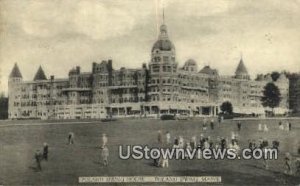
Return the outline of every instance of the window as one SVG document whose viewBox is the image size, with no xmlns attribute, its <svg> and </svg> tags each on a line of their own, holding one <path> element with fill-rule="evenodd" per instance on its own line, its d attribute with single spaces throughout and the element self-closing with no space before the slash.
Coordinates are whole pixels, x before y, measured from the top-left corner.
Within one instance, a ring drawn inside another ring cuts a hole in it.
<svg viewBox="0 0 300 186">
<path fill-rule="evenodd" d="M 169 60 L 168 56 L 163 56 L 163 62 L 168 62 L 168 58 Z"/>
<path fill-rule="evenodd" d="M 167 70 L 166 66 L 163 66 L 163 72 L 166 72 Z"/>
<path fill-rule="evenodd" d="M 159 62 L 161 59 L 159 56 L 158 57 L 154 57 L 154 61 L 157 62 Z"/>
<path fill-rule="evenodd" d="M 171 66 L 168 66 L 167 68 L 167 72 L 171 72 Z"/>
<path fill-rule="evenodd" d="M 153 65 L 152 68 L 152 72 L 159 72 L 160 70 L 160 69 L 159 65 Z"/>
</svg>

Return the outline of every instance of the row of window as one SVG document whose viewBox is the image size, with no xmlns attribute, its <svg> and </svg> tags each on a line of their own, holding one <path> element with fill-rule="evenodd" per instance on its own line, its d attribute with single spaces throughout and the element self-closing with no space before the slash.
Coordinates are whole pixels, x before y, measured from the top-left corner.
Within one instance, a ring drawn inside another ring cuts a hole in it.
<svg viewBox="0 0 300 186">
<path fill-rule="evenodd" d="M 140 102 L 144 101 L 144 98 L 142 97 L 132 97 L 128 98 L 122 98 L 116 99 L 112 98 L 111 102 L 114 103 L 121 103 L 132 102 L 136 102 L 140 101 Z"/>
<path fill-rule="evenodd" d="M 172 72 L 172 67 L 170 66 L 163 66 L 157 65 L 153 65 L 150 67 L 151 71 L 152 72 L 156 73 L 161 72 Z M 173 72 L 176 72 L 177 69 L 175 68 L 173 68 Z"/>
<path fill-rule="evenodd" d="M 192 99 L 188 97 L 189 98 L 183 97 L 178 97 L 166 96 L 166 95 L 161 97 L 161 98 L 158 96 L 153 95 L 151 98 L 152 101 L 171 101 L 182 102 L 197 103 L 195 102 L 199 103 L 203 103 L 207 102 L 207 99 Z"/>
<path fill-rule="evenodd" d="M 175 58 L 173 55 L 172 57 L 166 56 L 162 56 L 162 59 L 160 56 L 156 56 L 152 58 L 152 62 L 161 62 L 161 61 L 165 62 L 169 62 L 171 60 L 173 62 L 175 62 Z"/>
<path fill-rule="evenodd" d="M 206 96 L 208 95 L 207 92 L 191 90 L 184 90 L 178 87 L 175 87 L 171 88 L 162 88 L 162 92 L 175 92 L 187 95 L 195 95 Z M 158 87 L 152 87 L 150 90 L 150 92 L 160 92 L 161 89 Z"/>
<path fill-rule="evenodd" d="M 144 89 L 140 88 L 141 89 L 131 88 L 129 89 L 115 89 L 111 91 L 113 97 L 115 94 L 133 94 L 140 93 L 144 93 Z"/>
</svg>

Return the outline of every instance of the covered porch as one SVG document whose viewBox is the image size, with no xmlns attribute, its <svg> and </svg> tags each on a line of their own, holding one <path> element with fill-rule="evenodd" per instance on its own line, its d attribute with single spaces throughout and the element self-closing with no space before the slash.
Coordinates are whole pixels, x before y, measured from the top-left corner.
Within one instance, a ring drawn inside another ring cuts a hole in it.
<svg viewBox="0 0 300 186">
<path fill-rule="evenodd" d="M 158 104 L 156 105 L 146 105 L 142 106 L 141 112 L 142 114 L 151 115 L 170 114 L 180 114 L 200 117 L 203 116 L 216 116 L 218 113 L 218 106 L 212 105 L 214 106 L 203 106 L 183 105 L 177 105 L 179 104 L 173 105 L 167 105 L 161 104 L 163 105 Z"/>
<path fill-rule="evenodd" d="M 106 107 L 107 115 L 109 115 L 115 117 L 127 117 L 139 115 L 141 114 L 141 108 L 139 104 L 125 105 L 121 105 L 122 104 L 118 105 L 112 105 L 108 107 Z"/>
</svg>

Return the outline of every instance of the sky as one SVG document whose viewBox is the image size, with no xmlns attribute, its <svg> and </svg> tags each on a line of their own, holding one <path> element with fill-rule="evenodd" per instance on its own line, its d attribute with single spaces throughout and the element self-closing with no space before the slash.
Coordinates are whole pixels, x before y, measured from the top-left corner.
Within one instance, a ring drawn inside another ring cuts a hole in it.
<svg viewBox="0 0 300 186">
<path fill-rule="evenodd" d="M 7 85 L 8 77 L 15 62 L 19 66 L 24 80 L 32 80 L 37 70 L 41 64 L 47 76 L 53 75 L 57 78 L 66 78 L 69 70 L 76 66 L 81 66 L 82 70 L 86 72 L 91 71 L 92 62 L 100 62 L 107 59 L 112 59 L 114 68 L 117 69 L 121 67 L 132 68 L 140 68 L 142 64 L 150 62 L 150 54 L 152 46 L 157 39 L 159 26 L 162 22 L 162 11 L 164 6 L 165 20 L 170 38 L 176 49 L 176 57 L 180 67 L 186 61 L 191 58 L 197 61 L 199 69 L 206 65 L 216 68 L 221 75 L 233 75 L 241 56 L 252 78 L 257 74 L 285 70 L 293 72 L 300 72 L 300 0 L 291 0 L 287 1 L 275 0 L 188 0 L 87 0 L 0 0 L 0 92 L 7 92 Z"/>
</svg>

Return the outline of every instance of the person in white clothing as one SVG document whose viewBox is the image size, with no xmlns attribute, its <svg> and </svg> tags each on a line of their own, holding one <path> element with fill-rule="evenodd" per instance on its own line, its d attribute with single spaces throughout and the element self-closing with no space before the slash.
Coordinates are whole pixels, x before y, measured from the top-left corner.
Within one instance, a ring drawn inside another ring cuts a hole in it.
<svg viewBox="0 0 300 186">
<path fill-rule="evenodd" d="M 280 130 L 284 130 L 284 125 L 282 124 L 280 124 L 279 127 Z"/>
<path fill-rule="evenodd" d="M 179 136 L 179 141 L 177 142 L 179 142 L 178 146 L 180 147 L 178 148 L 184 148 L 184 140 L 182 136 Z"/>
<path fill-rule="evenodd" d="M 262 131 L 262 124 L 260 122 L 258 125 L 258 131 Z"/>
<path fill-rule="evenodd" d="M 238 145 L 236 141 L 233 143 L 232 149 L 233 148 L 234 149 L 237 156 L 239 157 L 240 150 L 240 146 Z"/>
<path fill-rule="evenodd" d="M 203 120 L 203 131 L 206 131 L 207 127 L 207 119 L 205 117 Z"/>
<path fill-rule="evenodd" d="M 167 131 L 166 134 L 166 143 L 169 144 L 171 143 L 171 136 L 169 131 Z"/>
<path fill-rule="evenodd" d="M 192 150 L 190 143 L 186 143 L 186 149 L 190 151 Z"/>
<path fill-rule="evenodd" d="M 105 166 L 109 165 L 108 164 L 109 151 L 107 147 L 108 146 L 104 146 L 102 150 L 101 156 L 102 154 L 103 165 Z"/>
<path fill-rule="evenodd" d="M 269 168 L 269 163 L 267 158 L 263 157 L 263 164 L 265 169 L 268 170 Z M 268 149 L 267 145 L 265 148 L 264 146 L 262 150 L 264 151 L 264 154 L 266 154 L 268 150 L 267 147 Z"/>
<path fill-rule="evenodd" d="M 285 124 L 286 125 L 285 128 L 286 131 L 289 131 L 289 122 L 287 120 Z"/>
<path fill-rule="evenodd" d="M 197 143 L 196 136 L 192 136 L 191 141 L 191 147 L 194 148 L 192 149 L 197 148 Z"/>
<path fill-rule="evenodd" d="M 164 168 L 164 167 L 168 168 L 169 166 L 169 162 L 167 158 L 163 158 L 162 156 L 161 161 L 161 167 Z"/>
<path fill-rule="evenodd" d="M 108 141 L 108 139 L 105 133 L 103 133 L 102 136 L 102 144 L 101 148 L 105 148 L 103 147 L 106 146 Z"/>
<path fill-rule="evenodd" d="M 268 132 L 269 130 L 267 124 L 264 124 L 264 132 Z"/>
<path fill-rule="evenodd" d="M 209 140 L 205 140 L 204 145 L 204 149 L 209 149 L 210 145 L 208 141 Z"/>
</svg>

